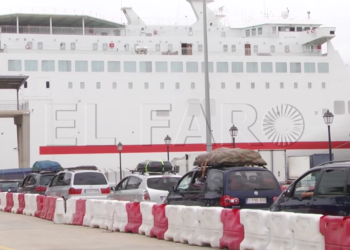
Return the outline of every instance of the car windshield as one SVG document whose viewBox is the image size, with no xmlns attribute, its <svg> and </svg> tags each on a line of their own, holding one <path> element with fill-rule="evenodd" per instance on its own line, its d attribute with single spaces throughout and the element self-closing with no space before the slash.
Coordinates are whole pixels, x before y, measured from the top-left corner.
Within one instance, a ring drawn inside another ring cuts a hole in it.
<svg viewBox="0 0 350 250">
<path fill-rule="evenodd" d="M 74 175 L 74 185 L 107 185 L 107 181 L 105 177 L 102 173 L 89 172 L 85 172 L 83 173 L 78 173 Z"/>
<path fill-rule="evenodd" d="M 18 187 L 18 182 L 14 182 L 16 181 L 12 182 L 1 182 L 0 185 L 0 190 L 3 189 L 9 188 L 13 188 Z"/>
<path fill-rule="evenodd" d="M 157 178 L 148 178 L 147 181 L 147 186 L 151 189 L 162 190 L 166 191 L 171 187 L 177 186 L 176 185 L 180 179 L 180 177 L 159 177 Z"/>
<path fill-rule="evenodd" d="M 236 191 L 257 190 L 275 190 L 280 188 L 279 184 L 276 179 L 270 171 L 258 171 L 251 170 L 247 171 L 233 171 L 229 173 L 227 183 L 227 189 L 230 191 Z"/>
<path fill-rule="evenodd" d="M 49 185 L 54 176 L 55 175 L 44 175 L 40 177 L 40 181 L 39 184 L 40 186 L 44 186 Z"/>
</svg>

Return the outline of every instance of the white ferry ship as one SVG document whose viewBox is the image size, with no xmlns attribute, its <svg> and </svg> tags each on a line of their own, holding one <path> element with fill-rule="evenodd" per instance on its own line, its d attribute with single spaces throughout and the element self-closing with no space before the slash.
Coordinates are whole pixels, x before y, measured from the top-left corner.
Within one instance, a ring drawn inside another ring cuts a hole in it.
<svg viewBox="0 0 350 250">
<path fill-rule="evenodd" d="M 126 25 L 82 15 L 10 14 L 0 16 L 0 75 L 24 75 L 30 77 L 19 93 L 21 103 L 26 103 L 30 114 L 30 167 L 36 160 L 56 160 L 64 166 L 95 165 L 107 171 L 119 171 L 119 161 L 117 145 L 120 141 L 124 146 L 122 152 L 122 169 L 133 169 L 140 160 L 167 158 L 167 148 L 163 140 L 168 134 L 172 139 L 169 149 L 170 159 L 192 153 L 205 151 L 205 89 L 203 67 L 204 59 L 202 1 L 187 0 L 192 7 L 197 20 L 194 24 L 183 26 L 148 26 L 130 7 L 122 9 L 128 21 Z M 331 129 L 332 148 L 336 159 L 344 159 L 349 155 L 350 91 L 349 75 L 339 53 L 331 44 L 336 34 L 336 27 L 327 27 L 311 19 L 299 20 L 290 18 L 288 12 L 284 12 L 279 20 L 267 19 L 237 28 L 224 26 L 221 21 L 224 15 L 216 14 L 207 6 L 212 139 L 214 149 L 221 146 L 232 147 L 232 139 L 228 131 L 233 124 L 239 129 L 236 139 L 236 147 L 260 150 L 285 150 L 288 156 L 328 152 L 328 132 L 322 116 L 328 109 L 335 117 Z M 0 152 L 2 161 L 1 168 L 17 168 L 17 135 L 12 119 L 1 119 Z M 0 91 L 3 108 L 13 100 L 14 95 L 7 91 Z M 328 53 L 321 53 L 326 45 Z"/>
</svg>

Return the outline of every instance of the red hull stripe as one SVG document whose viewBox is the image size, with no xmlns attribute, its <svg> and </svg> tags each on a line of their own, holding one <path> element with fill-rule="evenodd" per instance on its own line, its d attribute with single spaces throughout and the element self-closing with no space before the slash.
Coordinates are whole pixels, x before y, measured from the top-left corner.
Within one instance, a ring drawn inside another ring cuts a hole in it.
<svg viewBox="0 0 350 250">
<path fill-rule="evenodd" d="M 54 155 L 77 154 L 114 154 L 119 152 L 116 145 L 109 145 L 107 146 L 44 146 L 40 147 L 40 155 Z M 249 144 L 251 143 L 236 143 L 236 147 L 240 148 L 258 150 L 307 150 L 314 149 L 312 150 L 328 149 L 328 141 L 322 141 L 320 142 L 299 142 L 285 147 L 279 146 L 273 143 Z M 151 153 L 166 152 L 167 149 L 166 145 L 124 145 L 122 153 Z M 169 146 L 169 152 L 199 152 L 206 151 L 206 147 L 205 144 L 185 144 L 183 145 L 173 145 Z M 332 149 L 350 149 L 350 142 L 343 142 L 332 142 Z M 232 148 L 232 144 L 213 144 L 213 149 L 224 147 Z"/>
</svg>

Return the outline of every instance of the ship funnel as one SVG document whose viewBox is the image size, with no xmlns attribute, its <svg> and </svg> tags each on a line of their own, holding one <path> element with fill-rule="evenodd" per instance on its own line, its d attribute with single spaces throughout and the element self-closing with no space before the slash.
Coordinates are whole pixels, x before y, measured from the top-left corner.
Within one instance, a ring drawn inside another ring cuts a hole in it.
<svg viewBox="0 0 350 250">
<path fill-rule="evenodd" d="M 121 9 L 123 12 L 128 22 L 128 25 L 138 25 L 145 26 L 145 23 L 143 21 L 136 13 L 131 7 L 125 7 Z"/>
<path fill-rule="evenodd" d="M 203 1 L 207 2 L 206 3 L 206 4 L 214 2 L 214 0 L 187 0 L 191 5 L 191 6 L 196 17 L 197 21 L 194 25 L 195 26 L 201 26 L 203 23 Z M 219 26 L 221 27 L 222 26 L 219 21 L 220 18 L 216 16 L 216 14 L 211 11 L 207 6 L 207 20 L 211 25 Z"/>
</svg>

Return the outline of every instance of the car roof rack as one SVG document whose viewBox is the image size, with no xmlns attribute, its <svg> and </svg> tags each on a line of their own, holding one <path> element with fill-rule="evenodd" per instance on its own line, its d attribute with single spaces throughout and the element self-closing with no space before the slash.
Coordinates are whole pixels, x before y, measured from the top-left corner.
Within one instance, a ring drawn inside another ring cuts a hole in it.
<svg viewBox="0 0 350 250">
<path fill-rule="evenodd" d="M 333 163 L 350 163 L 350 160 L 342 160 L 340 161 L 328 161 L 317 165 L 316 168 L 318 166 L 322 166 Z"/>
<path fill-rule="evenodd" d="M 215 169 L 228 168 L 234 168 L 251 167 L 255 168 L 259 167 L 262 168 L 267 169 L 267 167 L 263 165 L 208 165 L 207 168 Z M 195 168 L 195 169 L 199 169 L 202 167 L 198 166 L 196 167 Z"/>
<path fill-rule="evenodd" d="M 146 172 L 135 170 L 131 170 L 129 171 L 133 174 L 138 173 L 142 175 L 148 175 L 146 176 L 157 175 L 172 174 L 176 175 L 177 173 L 174 171 L 167 171 L 161 172 L 163 171 L 155 172 Z"/>
<path fill-rule="evenodd" d="M 95 166 L 77 166 L 79 167 L 74 167 L 64 168 L 64 170 L 71 171 L 75 171 L 86 170 L 90 170 L 101 171 Z"/>
<path fill-rule="evenodd" d="M 50 174 L 50 173 L 54 174 L 59 172 L 63 170 L 61 169 L 59 170 L 41 170 L 35 171 L 35 170 L 30 173 L 41 174 Z"/>
</svg>

